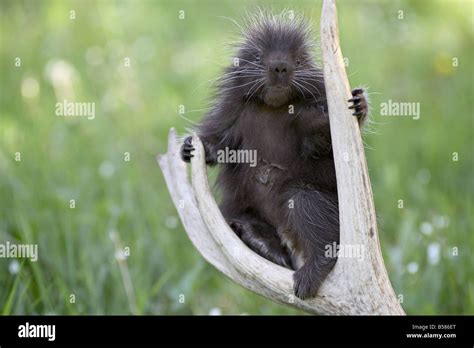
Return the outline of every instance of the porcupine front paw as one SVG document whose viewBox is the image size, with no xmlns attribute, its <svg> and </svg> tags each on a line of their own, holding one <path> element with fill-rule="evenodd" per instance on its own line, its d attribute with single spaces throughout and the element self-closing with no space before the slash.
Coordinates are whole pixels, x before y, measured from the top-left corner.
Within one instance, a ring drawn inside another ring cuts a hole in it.
<svg viewBox="0 0 474 348">
<path fill-rule="evenodd" d="M 354 110 L 353 115 L 357 117 L 360 125 L 361 124 L 363 123 L 368 114 L 368 103 L 366 98 L 364 94 L 365 90 L 361 88 L 357 88 L 352 90 L 352 98 L 347 101 L 354 104 L 348 107 L 350 108 L 348 109 Z"/>
<path fill-rule="evenodd" d="M 181 150 L 180 152 L 182 160 L 187 163 L 190 163 L 191 158 L 195 156 L 192 153 L 195 149 L 192 144 L 192 138 L 193 137 L 189 136 L 184 141 L 183 145 L 181 146 Z"/>
</svg>

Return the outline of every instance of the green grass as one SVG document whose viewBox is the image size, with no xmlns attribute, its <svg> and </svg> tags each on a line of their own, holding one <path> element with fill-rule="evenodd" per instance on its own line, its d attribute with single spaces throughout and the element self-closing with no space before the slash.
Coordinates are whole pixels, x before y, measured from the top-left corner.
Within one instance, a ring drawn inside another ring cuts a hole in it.
<svg viewBox="0 0 474 348">
<path fill-rule="evenodd" d="M 39 246 L 39 261 L 20 260 L 18 273 L 11 272 L 12 259 L 0 259 L 0 314 L 207 314 L 213 308 L 219 308 L 223 314 L 295 314 L 302 313 L 273 303 L 235 285 L 202 259 L 185 235 L 155 160 L 155 154 L 166 151 L 166 137 L 170 126 L 182 133 L 192 124 L 179 116 L 178 105 L 185 105 L 187 118 L 196 122 L 202 117 L 212 91 L 206 81 L 216 78 L 231 55 L 224 47 L 235 37 L 236 27 L 222 16 L 238 19 L 260 5 L 279 10 L 293 7 L 291 2 L 181 1 L 5 1 L 1 2 L 0 115 L 1 119 L 0 182 L 0 242 L 35 243 Z M 472 2 L 382 1 L 338 2 L 341 41 L 344 55 L 349 58 L 348 74 L 352 85 L 368 84 L 371 92 L 375 133 L 366 136 L 368 162 L 379 220 L 379 234 L 387 268 L 397 294 L 403 294 L 403 305 L 408 314 L 474 314 L 474 273 L 471 254 L 474 245 L 472 200 L 473 194 L 473 34 Z M 55 103 L 66 95 L 79 101 L 96 102 L 96 118 L 92 120 L 55 116 Z M 422 119 L 379 116 L 379 104 L 388 100 L 420 102 Z M 134 293 L 128 294 L 116 255 L 118 247 L 109 236 L 115 233 L 122 248 L 130 247 L 130 255 L 122 266 L 130 276 Z M 295 2 L 294 8 L 310 16 L 317 32 L 321 2 Z M 52 84 L 50 68 L 62 69 L 57 62 L 64 61 L 71 74 L 65 85 Z M 440 261 L 434 265 L 427 261 L 428 245 L 440 246 Z M 28 81 L 36 81 L 40 91 L 28 91 Z M 409 274 L 408 264 L 416 262 L 419 269 Z M 178 20 L 178 11 L 184 9 L 185 20 Z M 14 67 L 15 57 L 21 57 L 21 67 Z M 124 57 L 130 57 L 131 67 L 124 67 Z M 459 66 L 452 67 L 452 57 L 458 57 Z M 404 11 L 404 20 L 397 19 L 399 9 Z M 452 152 L 458 152 L 459 161 L 452 161 Z M 75 10 L 76 19 L 69 20 L 70 10 Z M 71 210 L 69 200 L 75 199 L 76 207 Z M 130 153 L 130 161 L 124 161 L 124 152 Z M 15 161 L 16 152 L 21 153 L 21 161 Z M 453 257 L 452 248 L 457 247 L 459 254 Z M 397 208 L 401 198 L 405 208 Z"/>
</svg>

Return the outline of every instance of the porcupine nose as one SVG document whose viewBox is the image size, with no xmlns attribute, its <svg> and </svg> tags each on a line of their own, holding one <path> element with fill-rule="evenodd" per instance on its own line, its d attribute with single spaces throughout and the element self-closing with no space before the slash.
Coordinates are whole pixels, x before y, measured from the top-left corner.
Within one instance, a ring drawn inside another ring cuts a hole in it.
<svg viewBox="0 0 474 348">
<path fill-rule="evenodd" d="M 287 73 L 289 69 L 288 68 L 288 64 L 285 62 L 282 61 L 272 62 L 270 69 L 271 72 L 280 77 L 286 76 Z"/>
</svg>

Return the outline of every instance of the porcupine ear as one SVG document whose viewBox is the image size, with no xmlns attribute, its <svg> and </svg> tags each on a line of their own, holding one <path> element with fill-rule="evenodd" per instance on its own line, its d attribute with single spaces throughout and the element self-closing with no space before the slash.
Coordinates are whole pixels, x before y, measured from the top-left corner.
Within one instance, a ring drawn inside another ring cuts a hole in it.
<svg viewBox="0 0 474 348">
<path fill-rule="evenodd" d="M 226 223 L 210 191 L 207 177 L 203 147 L 198 137 L 194 135 L 195 156 L 192 160 L 192 187 L 188 180 L 186 168 L 181 159 L 174 129 L 170 130 L 167 154 L 157 157 L 170 193 L 189 238 L 204 257 L 220 271 L 242 286 L 274 301 L 317 314 L 385 314 L 400 315 L 404 314 L 391 285 L 384 265 L 379 243 L 372 195 L 359 128 L 356 119 L 351 116 L 346 100 L 351 96 L 339 43 L 335 0 L 324 0 L 321 24 L 325 76 L 338 188 L 341 234 L 340 243 L 346 245 L 361 245 L 365 251 L 366 259 L 360 263 L 349 258 L 340 258 L 322 285 L 319 294 L 314 298 L 303 301 L 293 295 L 292 271 L 272 263 L 248 249 Z M 350 161 L 343 160 L 348 156 Z"/>
</svg>

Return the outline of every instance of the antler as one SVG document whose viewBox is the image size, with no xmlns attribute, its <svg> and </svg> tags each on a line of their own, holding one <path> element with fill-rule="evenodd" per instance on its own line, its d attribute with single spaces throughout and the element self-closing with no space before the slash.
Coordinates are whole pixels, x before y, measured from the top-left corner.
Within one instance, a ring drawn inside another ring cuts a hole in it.
<svg viewBox="0 0 474 348">
<path fill-rule="evenodd" d="M 356 246 L 365 252 L 362 260 L 340 257 L 334 268 L 323 283 L 316 297 L 305 301 L 294 296 L 292 272 L 261 257 L 252 251 L 238 238 L 225 221 L 211 193 L 208 182 L 203 146 L 198 137 L 193 133 L 194 156 L 191 168 L 192 186 L 188 180 L 186 167 L 180 156 L 180 148 L 174 128 L 170 130 L 168 141 L 168 152 L 157 158 L 173 201 L 189 238 L 204 258 L 232 280 L 250 290 L 279 303 L 298 308 L 311 313 L 348 315 L 353 314 L 404 314 L 391 285 L 384 264 L 380 249 L 370 182 L 363 147 L 357 122 L 348 109 L 346 100 L 350 98 L 350 91 L 339 45 L 335 0 L 324 0 L 321 24 L 321 41 L 324 64 L 324 72 L 338 187 L 340 220 L 340 244 L 348 246 Z"/>
</svg>

